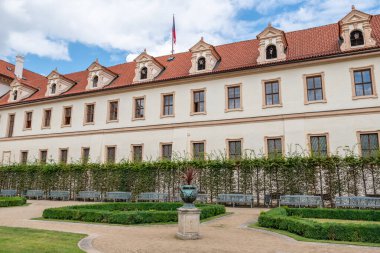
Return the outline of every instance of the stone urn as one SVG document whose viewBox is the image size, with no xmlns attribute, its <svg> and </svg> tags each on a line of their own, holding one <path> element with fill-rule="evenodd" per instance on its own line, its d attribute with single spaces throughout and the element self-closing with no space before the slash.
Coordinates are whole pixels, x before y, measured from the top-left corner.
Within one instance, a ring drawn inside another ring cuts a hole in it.
<svg viewBox="0 0 380 253">
<path fill-rule="evenodd" d="M 184 208 L 195 208 L 195 205 L 192 203 L 197 199 L 198 191 L 198 190 L 196 186 L 194 185 L 181 185 L 180 188 L 180 196 L 184 203 Z"/>
</svg>

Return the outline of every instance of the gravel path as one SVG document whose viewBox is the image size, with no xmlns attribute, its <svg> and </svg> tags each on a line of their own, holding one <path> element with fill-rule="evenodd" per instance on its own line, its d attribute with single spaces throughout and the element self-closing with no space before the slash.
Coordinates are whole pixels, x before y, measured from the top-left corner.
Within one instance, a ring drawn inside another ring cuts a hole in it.
<svg viewBox="0 0 380 253">
<path fill-rule="evenodd" d="M 106 253 L 111 252 L 124 253 L 128 252 L 141 253 L 151 252 L 158 253 L 175 253 L 212 252 L 225 253 L 229 252 L 282 253 L 380 253 L 380 248 L 375 248 L 324 244 L 299 242 L 284 236 L 253 229 L 248 229 L 244 225 L 256 219 L 263 209 L 237 208 L 229 208 L 228 211 L 234 214 L 202 224 L 201 229 L 202 239 L 194 241 L 184 241 L 174 238 L 177 230 L 176 225 L 154 225 L 132 226 L 102 225 L 65 222 L 30 220 L 32 218 L 41 217 L 42 212 L 45 208 L 79 204 L 79 202 L 49 201 L 31 201 L 29 206 L 5 208 L 0 208 L 0 226 L 26 227 L 89 234 L 93 239 L 93 246 L 97 251 Z"/>
</svg>

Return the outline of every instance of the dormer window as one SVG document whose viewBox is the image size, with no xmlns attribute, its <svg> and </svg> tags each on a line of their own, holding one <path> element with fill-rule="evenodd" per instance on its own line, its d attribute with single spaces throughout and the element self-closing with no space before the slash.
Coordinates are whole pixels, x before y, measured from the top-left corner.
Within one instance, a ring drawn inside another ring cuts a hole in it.
<svg viewBox="0 0 380 253">
<path fill-rule="evenodd" d="M 199 70 L 205 70 L 206 68 L 206 61 L 204 57 L 200 57 L 198 60 L 197 65 L 198 63 L 197 68 Z"/>
<path fill-rule="evenodd" d="M 357 46 L 361 46 L 364 45 L 364 40 L 363 33 L 359 30 L 355 30 L 351 32 L 350 37 L 351 47 Z"/>
<path fill-rule="evenodd" d="M 95 88 L 98 86 L 99 77 L 97 75 L 93 77 L 92 83 L 92 87 Z"/>
<path fill-rule="evenodd" d="M 51 85 L 51 94 L 55 94 L 56 92 L 56 84 L 55 83 Z"/>
<path fill-rule="evenodd" d="M 18 96 L 18 92 L 19 91 L 15 90 L 13 92 L 13 100 L 16 101 Z"/>
<path fill-rule="evenodd" d="M 276 59 L 277 57 L 277 49 L 275 45 L 269 45 L 266 49 L 266 58 L 267 60 L 272 59 Z"/>
<path fill-rule="evenodd" d="M 147 79 L 148 74 L 148 70 L 147 67 L 143 67 L 141 70 L 140 74 L 140 78 L 141 80 L 146 79 Z"/>
</svg>

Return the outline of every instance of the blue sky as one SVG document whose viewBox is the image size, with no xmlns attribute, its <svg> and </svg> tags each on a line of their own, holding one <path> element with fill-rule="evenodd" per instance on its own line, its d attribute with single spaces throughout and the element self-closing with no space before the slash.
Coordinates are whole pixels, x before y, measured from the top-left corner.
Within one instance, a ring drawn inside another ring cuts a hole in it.
<svg viewBox="0 0 380 253">
<path fill-rule="evenodd" d="M 285 0 L 130 0 L 25 0 L 0 0 L 0 24 L 8 24 L 0 28 L 0 58 L 13 62 L 16 54 L 23 54 L 26 58 L 25 67 L 45 76 L 57 67 L 60 73 L 69 73 L 85 69 L 97 58 L 105 67 L 133 60 L 145 47 L 150 55 L 158 56 L 170 53 L 171 41 L 170 37 L 173 12 L 176 18 L 177 41 L 176 52 L 186 51 L 203 36 L 205 41 L 215 45 L 253 38 L 266 27 L 269 22 L 274 26 L 285 31 L 292 31 L 337 22 L 350 11 L 353 4 L 360 10 L 373 14 L 380 14 L 379 0 Z"/>
</svg>

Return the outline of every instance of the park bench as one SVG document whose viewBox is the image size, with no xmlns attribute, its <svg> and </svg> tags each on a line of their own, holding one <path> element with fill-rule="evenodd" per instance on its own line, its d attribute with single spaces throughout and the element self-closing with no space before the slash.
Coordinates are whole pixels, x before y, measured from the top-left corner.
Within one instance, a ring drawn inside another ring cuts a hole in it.
<svg viewBox="0 0 380 253">
<path fill-rule="evenodd" d="M 137 201 L 159 201 L 157 202 L 164 201 L 162 202 L 168 201 L 168 194 L 166 193 L 147 192 L 146 192 L 139 194 L 137 199 L 139 200 Z"/>
<path fill-rule="evenodd" d="M 361 209 L 362 208 L 380 208 L 380 198 L 378 197 L 366 197 L 352 196 L 350 197 L 347 196 L 343 197 L 336 197 L 335 200 L 335 207 L 340 207 L 357 208 Z"/>
<path fill-rule="evenodd" d="M 50 191 L 49 195 L 48 196 L 50 199 L 57 200 L 57 199 L 68 200 L 70 199 L 70 193 L 69 191 L 53 190 L 55 191 Z"/>
<path fill-rule="evenodd" d="M 97 191 L 79 191 L 76 198 L 79 199 L 83 199 L 84 202 L 86 199 L 90 200 L 99 201 L 101 198 L 101 193 Z"/>
<path fill-rule="evenodd" d="M 218 194 L 217 201 L 217 203 L 232 204 L 232 205 L 234 208 L 236 204 L 248 204 L 252 209 L 254 202 L 254 198 L 252 195 L 238 194 Z"/>
<path fill-rule="evenodd" d="M 318 207 L 322 207 L 322 200 L 321 196 L 305 195 L 282 195 L 284 196 L 280 196 L 280 201 L 279 205 L 293 206 L 304 207 L 306 206 L 309 207 L 313 206 Z"/>
<path fill-rule="evenodd" d="M 26 197 L 30 199 L 30 198 L 34 198 L 38 200 L 39 199 L 43 199 L 44 197 L 44 191 L 42 190 L 27 190 L 25 196 Z"/>
<path fill-rule="evenodd" d="M 198 194 L 197 197 L 196 201 L 202 203 L 207 203 L 208 201 L 208 194 L 206 194 L 200 193 L 202 194 Z"/>
<path fill-rule="evenodd" d="M 116 201 L 130 201 L 131 197 L 131 192 L 106 192 L 105 199 L 106 200 L 111 200 L 115 202 Z"/>
<path fill-rule="evenodd" d="M 17 196 L 17 190 L 9 189 L 5 189 L 7 190 L 1 190 L 0 195 L 0 196 L 7 197 L 12 197 Z"/>
</svg>

